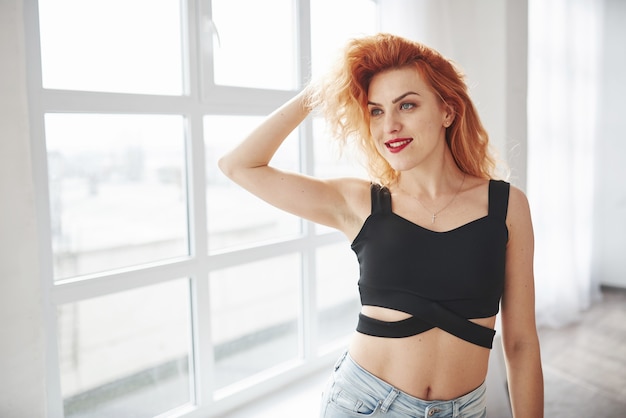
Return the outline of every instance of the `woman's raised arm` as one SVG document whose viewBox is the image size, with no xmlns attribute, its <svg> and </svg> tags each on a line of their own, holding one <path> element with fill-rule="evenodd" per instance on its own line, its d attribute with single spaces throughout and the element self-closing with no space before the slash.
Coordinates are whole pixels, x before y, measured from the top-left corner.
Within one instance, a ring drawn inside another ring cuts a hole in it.
<svg viewBox="0 0 626 418">
<path fill-rule="evenodd" d="M 322 180 L 297 173 L 284 171 L 269 165 L 274 154 L 290 133 L 300 125 L 310 112 L 307 102 L 307 90 L 305 89 L 271 114 L 239 144 L 218 161 L 219 168 L 231 179 L 247 190 L 276 207 L 314 222 L 337 228 L 348 235 L 353 235 L 354 224 L 357 223 L 347 197 L 354 188 L 355 180 Z"/>
</svg>

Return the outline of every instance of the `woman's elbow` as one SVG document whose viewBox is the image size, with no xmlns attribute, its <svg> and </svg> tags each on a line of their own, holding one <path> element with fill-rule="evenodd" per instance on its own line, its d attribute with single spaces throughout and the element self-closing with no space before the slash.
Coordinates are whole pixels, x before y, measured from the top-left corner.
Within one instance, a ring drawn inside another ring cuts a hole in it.
<svg viewBox="0 0 626 418">
<path fill-rule="evenodd" d="M 506 356 L 511 360 L 516 358 L 533 357 L 540 357 L 540 345 L 538 337 L 536 333 L 529 332 L 527 335 L 517 338 L 503 338 L 503 346 Z"/>
<path fill-rule="evenodd" d="M 225 176 L 231 179 L 235 176 L 237 171 L 237 167 L 232 158 L 228 153 L 219 158 L 217 162 L 218 167 L 222 172 Z"/>
</svg>

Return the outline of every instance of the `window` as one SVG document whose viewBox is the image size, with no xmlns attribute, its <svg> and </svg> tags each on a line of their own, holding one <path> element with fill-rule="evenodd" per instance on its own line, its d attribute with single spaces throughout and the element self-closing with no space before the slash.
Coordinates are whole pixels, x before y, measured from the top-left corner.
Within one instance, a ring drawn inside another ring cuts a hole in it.
<svg viewBox="0 0 626 418">
<path fill-rule="evenodd" d="M 38 204 L 46 291 L 49 417 L 115 416 L 218 416 L 233 405 L 283 384 L 327 357 L 334 357 L 353 328 L 358 309 L 356 260 L 343 236 L 275 209 L 229 182 L 216 167 L 216 159 L 280 104 L 292 97 L 312 73 L 322 72 L 346 37 L 376 31 L 376 3 L 372 0 L 274 0 L 261 2 L 253 0 L 41 0 L 25 8 L 29 54 L 29 89 L 38 100 L 31 102 L 31 127 L 36 181 L 40 190 Z M 322 176 L 363 174 L 355 162 L 333 159 L 337 154 L 325 136 L 323 121 L 309 119 L 289 137 L 272 162 L 282 168 Z"/>
<path fill-rule="evenodd" d="M 189 402 L 193 400 L 189 376 L 192 364 L 189 280 L 185 279 L 177 279 L 162 283 L 60 305 L 57 311 L 58 325 L 59 363 L 63 401 L 66 416 L 119 416 L 117 411 L 123 411 L 125 416 L 154 416 Z"/>
<path fill-rule="evenodd" d="M 39 11 L 42 78 L 43 88 L 126 93 L 179 95 L 183 93 L 183 39 L 181 5 L 178 0 L 116 0 L 87 2 L 79 0 L 39 0 Z"/>
<path fill-rule="evenodd" d="M 295 90 L 298 84 L 296 52 L 297 46 L 296 3 L 291 0 L 267 0 L 263 1 L 241 0 L 230 1 L 220 0 L 212 2 L 213 55 L 214 83 L 219 85 L 284 90 Z"/>
<path fill-rule="evenodd" d="M 48 163 L 54 275 L 57 280 L 189 255 L 186 196 L 184 119 L 179 115 L 161 115 L 49 113 L 44 118 Z"/>
</svg>

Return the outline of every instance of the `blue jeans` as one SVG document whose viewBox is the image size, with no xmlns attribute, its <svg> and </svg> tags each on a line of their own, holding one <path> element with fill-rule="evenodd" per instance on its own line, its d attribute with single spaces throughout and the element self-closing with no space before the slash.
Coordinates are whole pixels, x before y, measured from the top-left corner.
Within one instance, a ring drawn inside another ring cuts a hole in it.
<svg viewBox="0 0 626 418">
<path fill-rule="evenodd" d="M 378 417 L 385 418 L 486 418 L 486 387 L 484 383 L 473 391 L 456 399 L 445 401 L 425 401 L 402 392 L 363 369 L 345 352 L 336 363 L 333 373 L 322 395 L 320 418 Z"/>
</svg>

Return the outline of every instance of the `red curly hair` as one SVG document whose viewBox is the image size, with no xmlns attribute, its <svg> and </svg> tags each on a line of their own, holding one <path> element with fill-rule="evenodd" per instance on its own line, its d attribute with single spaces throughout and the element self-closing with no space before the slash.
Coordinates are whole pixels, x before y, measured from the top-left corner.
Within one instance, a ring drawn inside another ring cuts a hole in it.
<svg viewBox="0 0 626 418">
<path fill-rule="evenodd" d="M 446 141 L 459 168 L 467 174 L 487 179 L 493 176 L 496 163 L 490 152 L 488 135 L 469 96 L 463 73 L 450 61 L 443 57 L 439 52 L 420 43 L 390 34 L 378 34 L 350 40 L 333 70 L 310 91 L 309 101 L 311 106 L 320 108 L 335 136 L 344 144 L 350 139 L 354 139 L 367 158 L 367 168 L 371 177 L 382 184 L 390 184 L 396 180 L 399 173 L 392 168 L 377 150 L 369 129 L 368 94 L 369 86 L 374 75 L 387 70 L 409 67 L 415 68 L 444 104 L 455 110 L 455 118 L 446 131 Z"/>
</svg>

